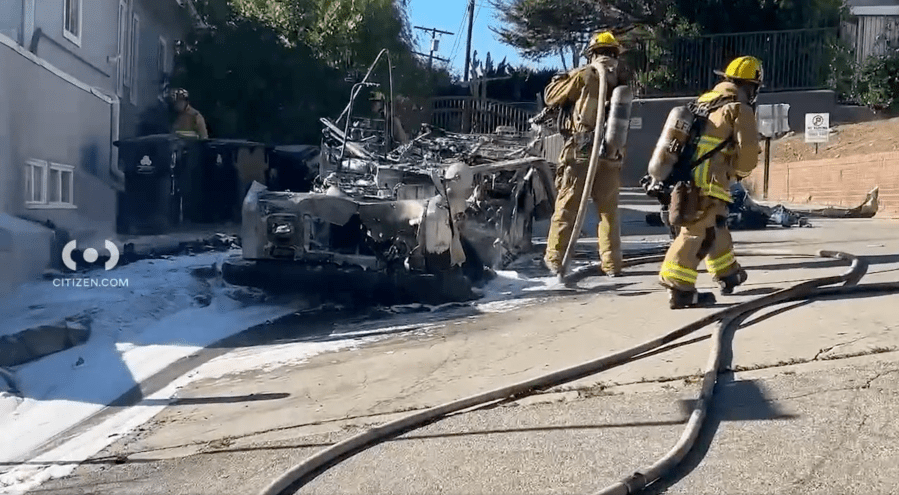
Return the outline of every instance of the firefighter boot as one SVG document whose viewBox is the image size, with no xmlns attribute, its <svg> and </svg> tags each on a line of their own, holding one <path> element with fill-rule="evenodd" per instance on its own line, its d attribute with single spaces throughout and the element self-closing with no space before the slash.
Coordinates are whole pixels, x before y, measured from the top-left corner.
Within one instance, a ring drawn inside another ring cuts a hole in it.
<svg viewBox="0 0 899 495">
<path fill-rule="evenodd" d="M 668 288 L 669 300 L 670 309 L 680 309 L 704 306 L 715 304 L 716 300 L 714 294 L 706 292 L 686 291 Z"/>
<path fill-rule="evenodd" d="M 717 281 L 722 295 L 729 295 L 733 293 L 735 288 L 743 283 L 747 280 L 748 276 L 747 272 L 741 268 L 740 270 L 733 274 L 722 278 Z"/>
<path fill-rule="evenodd" d="M 551 259 L 543 258 L 543 263 L 546 269 L 550 271 L 554 276 L 558 276 L 561 272 L 561 263 L 555 261 Z"/>
</svg>

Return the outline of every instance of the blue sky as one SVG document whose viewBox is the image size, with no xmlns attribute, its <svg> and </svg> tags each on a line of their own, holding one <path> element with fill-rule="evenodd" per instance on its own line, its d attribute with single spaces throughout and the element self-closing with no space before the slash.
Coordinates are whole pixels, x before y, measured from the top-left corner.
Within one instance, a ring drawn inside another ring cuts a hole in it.
<svg viewBox="0 0 899 495">
<path fill-rule="evenodd" d="M 452 36 L 438 33 L 439 49 L 436 55 L 442 58 L 451 60 L 450 65 L 454 73 L 461 74 L 464 66 L 467 29 L 467 10 L 468 0 L 411 0 L 408 12 L 412 26 L 435 28 L 456 34 Z M 545 64 L 527 61 L 520 57 L 514 49 L 501 43 L 489 28 L 498 26 L 497 12 L 491 6 L 489 0 L 476 0 L 475 17 L 472 40 L 472 50 L 478 52 L 478 58 L 483 61 L 488 51 L 496 64 L 505 57 L 513 66 L 526 65 L 539 68 Z M 430 50 L 430 42 L 431 34 L 417 29 L 413 29 L 418 44 L 417 51 L 427 54 Z"/>
</svg>

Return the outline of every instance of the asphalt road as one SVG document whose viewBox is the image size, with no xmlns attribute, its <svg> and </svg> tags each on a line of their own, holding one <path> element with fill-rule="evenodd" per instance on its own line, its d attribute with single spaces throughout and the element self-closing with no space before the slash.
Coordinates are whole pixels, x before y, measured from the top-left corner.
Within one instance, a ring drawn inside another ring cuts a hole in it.
<svg viewBox="0 0 899 495">
<path fill-rule="evenodd" d="M 607 389 L 603 395 L 551 394 L 527 402 L 452 417 L 371 449 L 326 472 L 299 492 L 313 494 L 454 494 L 556 494 L 589 493 L 649 464 L 673 445 L 683 429 L 689 402 L 699 392 L 697 383 L 641 384 L 642 389 Z M 709 421 L 694 451 L 677 472 L 649 493 L 706 494 L 895 494 L 899 475 L 899 364 L 894 353 L 825 364 L 817 363 L 721 376 Z M 289 466 L 322 447 L 359 430 L 353 427 L 324 434 L 270 442 L 233 440 L 205 446 L 204 452 L 181 458 L 154 459 L 151 451 L 118 465 L 115 451 L 80 467 L 69 479 L 51 481 L 33 493 L 74 494 L 254 494 Z"/>
<path fill-rule="evenodd" d="M 670 312 L 655 281 L 657 266 L 635 267 L 620 281 L 587 279 L 573 292 L 533 292 L 531 302 L 511 312 L 447 317 L 441 326 L 346 351 L 319 355 L 305 362 L 198 381 L 177 393 L 185 402 L 170 406 L 139 430 L 126 435 L 64 479 L 51 481 L 32 493 L 75 494 L 255 494 L 284 470 L 325 446 L 405 410 L 424 407 L 510 383 L 628 347 L 704 315 L 708 310 Z M 899 426 L 894 420 L 899 410 L 899 320 L 895 295 L 805 303 L 760 314 L 735 335 L 729 367 L 740 372 L 723 376 L 709 426 L 680 473 L 660 485 L 671 493 L 707 494 L 894 494 L 899 483 Z M 589 493 L 640 469 L 667 451 L 681 434 L 687 414 L 683 404 L 699 394 L 695 376 L 707 359 L 707 331 L 696 334 L 697 342 L 571 384 L 571 391 L 525 399 L 518 404 L 453 417 L 374 448 L 325 473 L 299 493 L 334 494 L 554 494 Z M 818 221 L 816 228 L 734 233 L 738 250 L 764 248 L 809 252 L 828 247 L 867 256 L 872 265 L 864 282 L 893 281 L 899 266 L 899 231 L 891 221 Z M 740 259 L 750 270 L 750 282 L 732 299 L 735 303 L 805 279 L 843 272 L 846 264 L 783 256 Z M 254 394 L 278 396 L 277 400 L 218 401 L 224 397 L 250 397 Z M 632 232 L 631 241 L 654 234 Z M 704 274 L 699 285 L 710 286 Z"/>
</svg>

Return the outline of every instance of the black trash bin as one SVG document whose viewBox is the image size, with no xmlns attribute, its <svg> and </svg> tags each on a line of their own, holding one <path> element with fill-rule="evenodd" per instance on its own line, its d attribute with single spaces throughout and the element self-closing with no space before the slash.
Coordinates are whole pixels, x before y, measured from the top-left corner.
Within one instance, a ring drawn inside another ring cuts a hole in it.
<svg viewBox="0 0 899 495">
<path fill-rule="evenodd" d="M 202 155 L 202 184 L 198 188 L 197 198 L 201 198 L 202 207 L 185 217 L 196 222 L 216 222 L 241 221 L 241 204 L 251 183 L 255 180 L 265 183 L 268 170 L 268 149 L 264 144 L 250 141 L 219 139 L 204 141 Z"/>
<path fill-rule="evenodd" d="M 181 223 L 182 217 L 182 197 L 179 180 L 185 165 L 187 142 L 176 135 L 153 135 L 136 138 L 119 140 L 114 143 L 119 149 L 119 160 L 125 176 L 125 192 L 119 196 L 119 220 L 120 232 L 128 234 L 156 234 L 168 232 Z"/>
<path fill-rule="evenodd" d="M 321 150 L 319 146 L 305 145 L 291 145 L 289 146 L 276 146 L 271 150 L 269 160 L 270 166 L 267 186 L 271 189 L 277 191 L 308 192 L 312 190 L 315 178 L 319 171 L 317 166 L 312 163 L 320 154 Z"/>
</svg>

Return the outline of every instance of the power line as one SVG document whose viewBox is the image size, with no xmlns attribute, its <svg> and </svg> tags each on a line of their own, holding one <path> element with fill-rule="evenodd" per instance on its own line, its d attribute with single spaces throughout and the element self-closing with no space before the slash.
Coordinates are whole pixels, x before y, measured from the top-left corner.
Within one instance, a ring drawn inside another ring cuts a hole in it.
<svg viewBox="0 0 899 495">
<path fill-rule="evenodd" d="M 435 58 L 439 60 L 448 62 L 448 60 L 437 57 L 434 54 L 438 47 L 438 41 L 437 34 L 455 35 L 454 33 L 433 28 L 428 28 L 419 26 L 415 26 L 415 29 L 423 30 L 432 34 L 431 40 L 430 53 L 426 55 L 422 53 L 414 52 L 414 53 L 428 57 L 428 68 L 431 69 L 433 65 L 433 59 Z"/>
<path fill-rule="evenodd" d="M 454 62 L 456 57 L 458 53 L 458 50 L 461 46 L 461 36 L 456 36 L 453 46 L 450 52 L 450 63 Z M 467 13 L 463 13 L 458 29 L 456 30 L 461 32 L 465 22 L 467 18 Z"/>
</svg>

